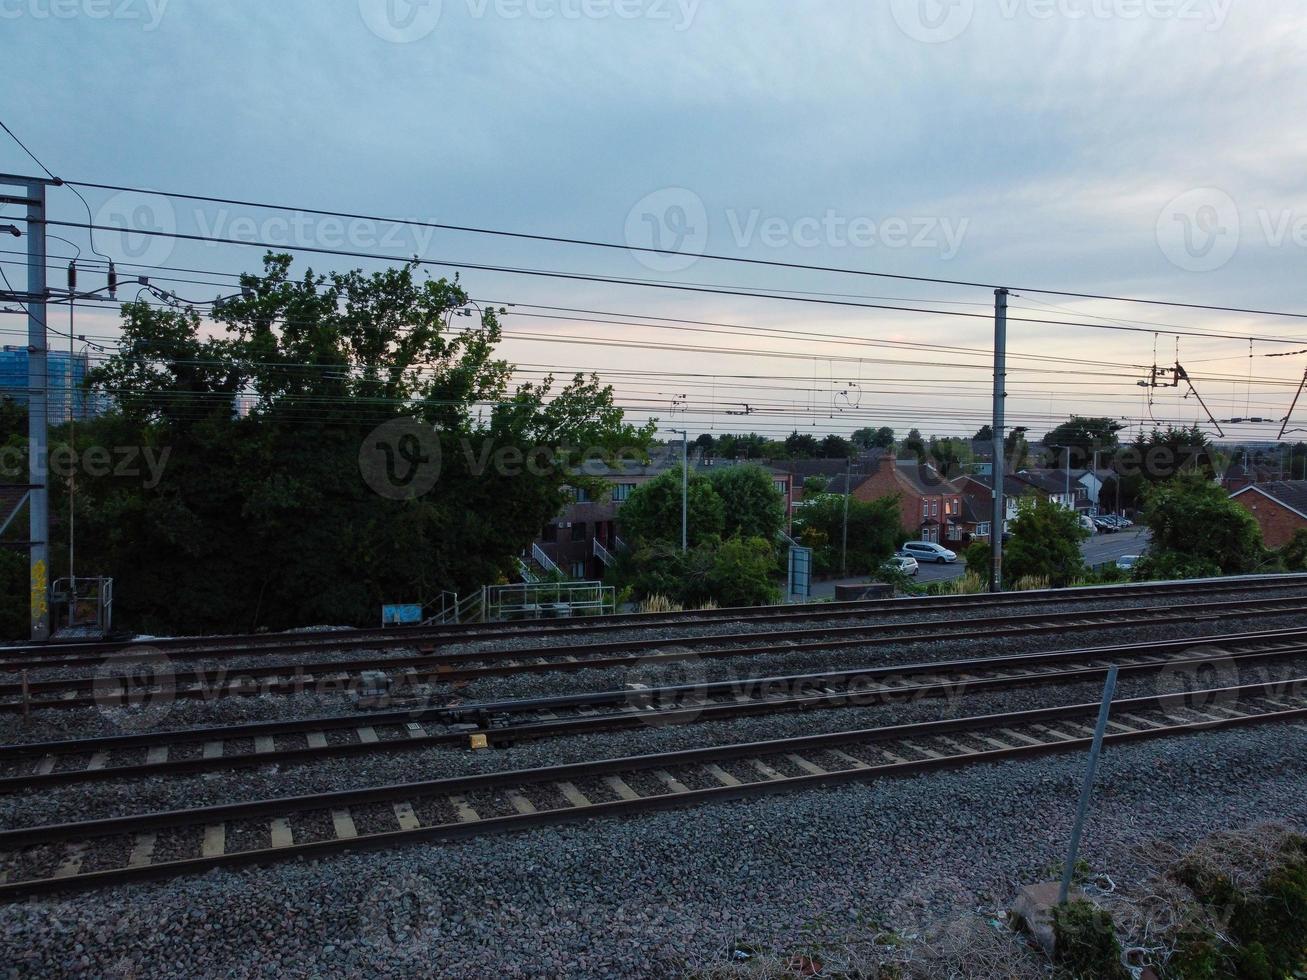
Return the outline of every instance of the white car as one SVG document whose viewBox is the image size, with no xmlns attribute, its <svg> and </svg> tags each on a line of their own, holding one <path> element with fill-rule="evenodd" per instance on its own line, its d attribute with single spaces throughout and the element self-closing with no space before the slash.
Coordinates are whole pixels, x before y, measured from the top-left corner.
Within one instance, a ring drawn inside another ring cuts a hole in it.
<svg viewBox="0 0 1307 980">
<path fill-rule="evenodd" d="M 911 557 L 920 562 L 928 562 L 942 564 L 955 563 L 958 557 L 956 553 L 936 543 L 920 541 L 910 541 L 904 544 L 900 553 Z"/>
<path fill-rule="evenodd" d="M 1115 563 L 1117 568 L 1126 571 L 1133 570 L 1142 557 L 1138 555 L 1125 555 L 1118 558 Z"/>
<path fill-rule="evenodd" d="M 919 571 L 919 564 L 915 557 L 899 553 L 893 556 L 888 560 L 887 564 L 891 565 L 904 574 L 910 576 L 916 576 Z"/>
</svg>

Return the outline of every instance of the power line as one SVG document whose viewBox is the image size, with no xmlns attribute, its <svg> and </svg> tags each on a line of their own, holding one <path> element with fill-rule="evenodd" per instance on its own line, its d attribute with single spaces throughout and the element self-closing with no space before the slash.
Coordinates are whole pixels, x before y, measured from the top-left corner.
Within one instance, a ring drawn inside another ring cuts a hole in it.
<svg viewBox="0 0 1307 980">
<path fill-rule="evenodd" d="M 999 288 L 1002 284 L 888 273 L 706 253 L 689 253 L 622 243 L 505 231 L 478 227 L 421 221 L 347 212 L 291 206 L 176 192 L 154 191 L 125 186 L 81 181 L 68 181 L 78 186 L 118 192 L 126 192 L 228 205 L 403 225 L 440 230 L 631 252 L 637 252 L 683 258 L 689 254 L 711 261 L 889 279 L 990 290 Z M 1109 295 L 1032 287 L 1008 287 L 1015 292 L 1054 295 L 1075 298 L 1299 319 L 1307 319 L 1307 313 L 1294 313 Z"/>
<path fill-rule="evenodd" d="M 989 320 L 988 314 L 774 294 L 751 290 L 712 288 L 705 286 L 654 282 L 625 278 L 444 260 L 417 258 L 401 259 L 390 255 L 317 246 L 296 245 L 288 247 L 293 251 L 391 263 L 398 261 L 419 266 L 428 266 L 630 286 L 724 296 L 753 298 L 860 309 L 875 309 Z M 1247 341 L 1255 340 L 1267 343 L 1301 344 L 1303 339 L 1216 333 L 1191 330 L 1160 329 L 1109 324 L 1098 324 L 1016 317 L 1009 317 L 1009 321 L 1057 326 Z M 207 242 L 282 251 L 288 246 L 254 240 L 141 229 L 132 229 L 131 234 L 198 242 Z M 97 230 L 122 233 L 124 229 L 98 225 L 87 225 Z M 76 223 L 47 220 L 47 225 L 83 227 Z M 1307 318 L 1307 314 L 1285 314 Z"/>
</svg>

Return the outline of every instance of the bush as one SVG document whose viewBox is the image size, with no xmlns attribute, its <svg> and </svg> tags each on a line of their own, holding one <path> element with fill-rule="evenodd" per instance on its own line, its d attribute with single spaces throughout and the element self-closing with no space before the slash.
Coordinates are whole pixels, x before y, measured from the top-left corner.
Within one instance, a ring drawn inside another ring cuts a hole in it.
<svg viewBox="0 0 1307 980">
<path fill-rule="evenodd" d="M 1189 578 L 1225 574 L 1241 574 L 1257 571 L 1268 558 L 1257 522 L 1248 510 L 1232 499 L 1222 487 L 1200 477 L 1185 475 L 1158 485 L 1147 493 L 1144 516 L 1152 532 L 1152 540 L 1141 573 L 1156 577 Z"/>
<path fill-rule="evenodd" d="M 963 553 L 967 575 L 977 577 L 987 585 L 991 582 L 992 561 L 992 548 L 990 542 L 978 541 L 972 541 Z"/>
<path fill-rule="evenodd" d="M 1081 526 L 1075 512 L 1039 497 L 1032 502 L 1024 501 L 1011 525 L 1011 539 L 1005 550 L 1004 576 L 1009 582 L 1024 579 L 1046 580 L 1049 587 L 1062 588 L 1086 574 L 1079 542 L 1089 535 Z"/>
<path fill-rule="evenodd" d="M 1055 963 L 1071 977 L 1096 980 L 1130 980 L 1131 975 L 1122 964 L 1122 950 L 1117 940 L 1111 915 L 1087 901 L 1079 900 L 1054 908 L 1052 916 L 1055 939 Z"/>
</svg>

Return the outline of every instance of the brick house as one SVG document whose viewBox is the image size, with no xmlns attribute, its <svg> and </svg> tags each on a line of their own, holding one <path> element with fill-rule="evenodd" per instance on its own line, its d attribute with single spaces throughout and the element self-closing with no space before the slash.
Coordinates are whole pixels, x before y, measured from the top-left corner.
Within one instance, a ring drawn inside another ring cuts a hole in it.
<svg viewBox="0 0 1307 980">
<path fill-rule="evenodd" d="M 902 526 L 914 539 L 944 544 L 961 542 L 962 498 L 957 488 L 941 477 L 935 469 L 914 459 L 900 461 L 890 452 L 879 457 L 874 468 L 866 475 L 854 474 L 852 498 L 867 502 L 899 494 Z M 838 478 L 831 486 L 832 492 L 843 492 L 843 478 Z"/>
<path fill-rule="evenodd" d="M 963 518 L 960 529 L 962 540 L 990 540 L 993 506 L 993 476 L 987 475 L 965 475 L 952 481 L 952 485 L 961 495 L 964 501 Z M 1020 497 L 1043 492 L 1014 475 L 1005 475 L 1004 480 L 1005 508 L 1005 532 L 1008 522 L 1016 518 Z"/>
<path fill-rule="evenodd" d="M 1265 545 L 1270 548 L 1279 548 L 1287 544 L 1297 530 L 1307 529 L 1307 480 L 1275 481 L 1249 485 L 1231 494 L 1233 499 L 1250 511 L 1260 526 Z"/>
</svg>

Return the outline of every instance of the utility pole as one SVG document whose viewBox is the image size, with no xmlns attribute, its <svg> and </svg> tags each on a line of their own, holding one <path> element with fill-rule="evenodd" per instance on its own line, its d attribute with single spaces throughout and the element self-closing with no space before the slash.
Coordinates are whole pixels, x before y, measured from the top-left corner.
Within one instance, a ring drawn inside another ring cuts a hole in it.
<svg viewBox="0 0 1307 980">
<path fill-rule="evenodd" d="M 995 291 L 994 389 L 992 426 L 993 448 L 992 482 L 993 488 L 993 509 L 991 529 L 991 592 L 998 593 L 1003 591 L 1002 567 L 1005 514 L 1004 484 L 1006 472 L 1005 454 L 1006 340 L 1008 289 L 1000 288 Z"/>
<path fill-rule="evenodd" d="M 5 174 L 0 174 L 0 185 L 23 188 L 21 196 L 1 194 L 0 203 L 26 206 L 28 286 L 23 302 L 28 314 L 28 375 L 29 465 L 28 485 L 29 529 L 29 610 L 30 636 L 33 641 L 42 642 L 50 638 L 49 582 L 48 409 L 46 242 L 46 188 L 53 180 Z"/>
</svg>

